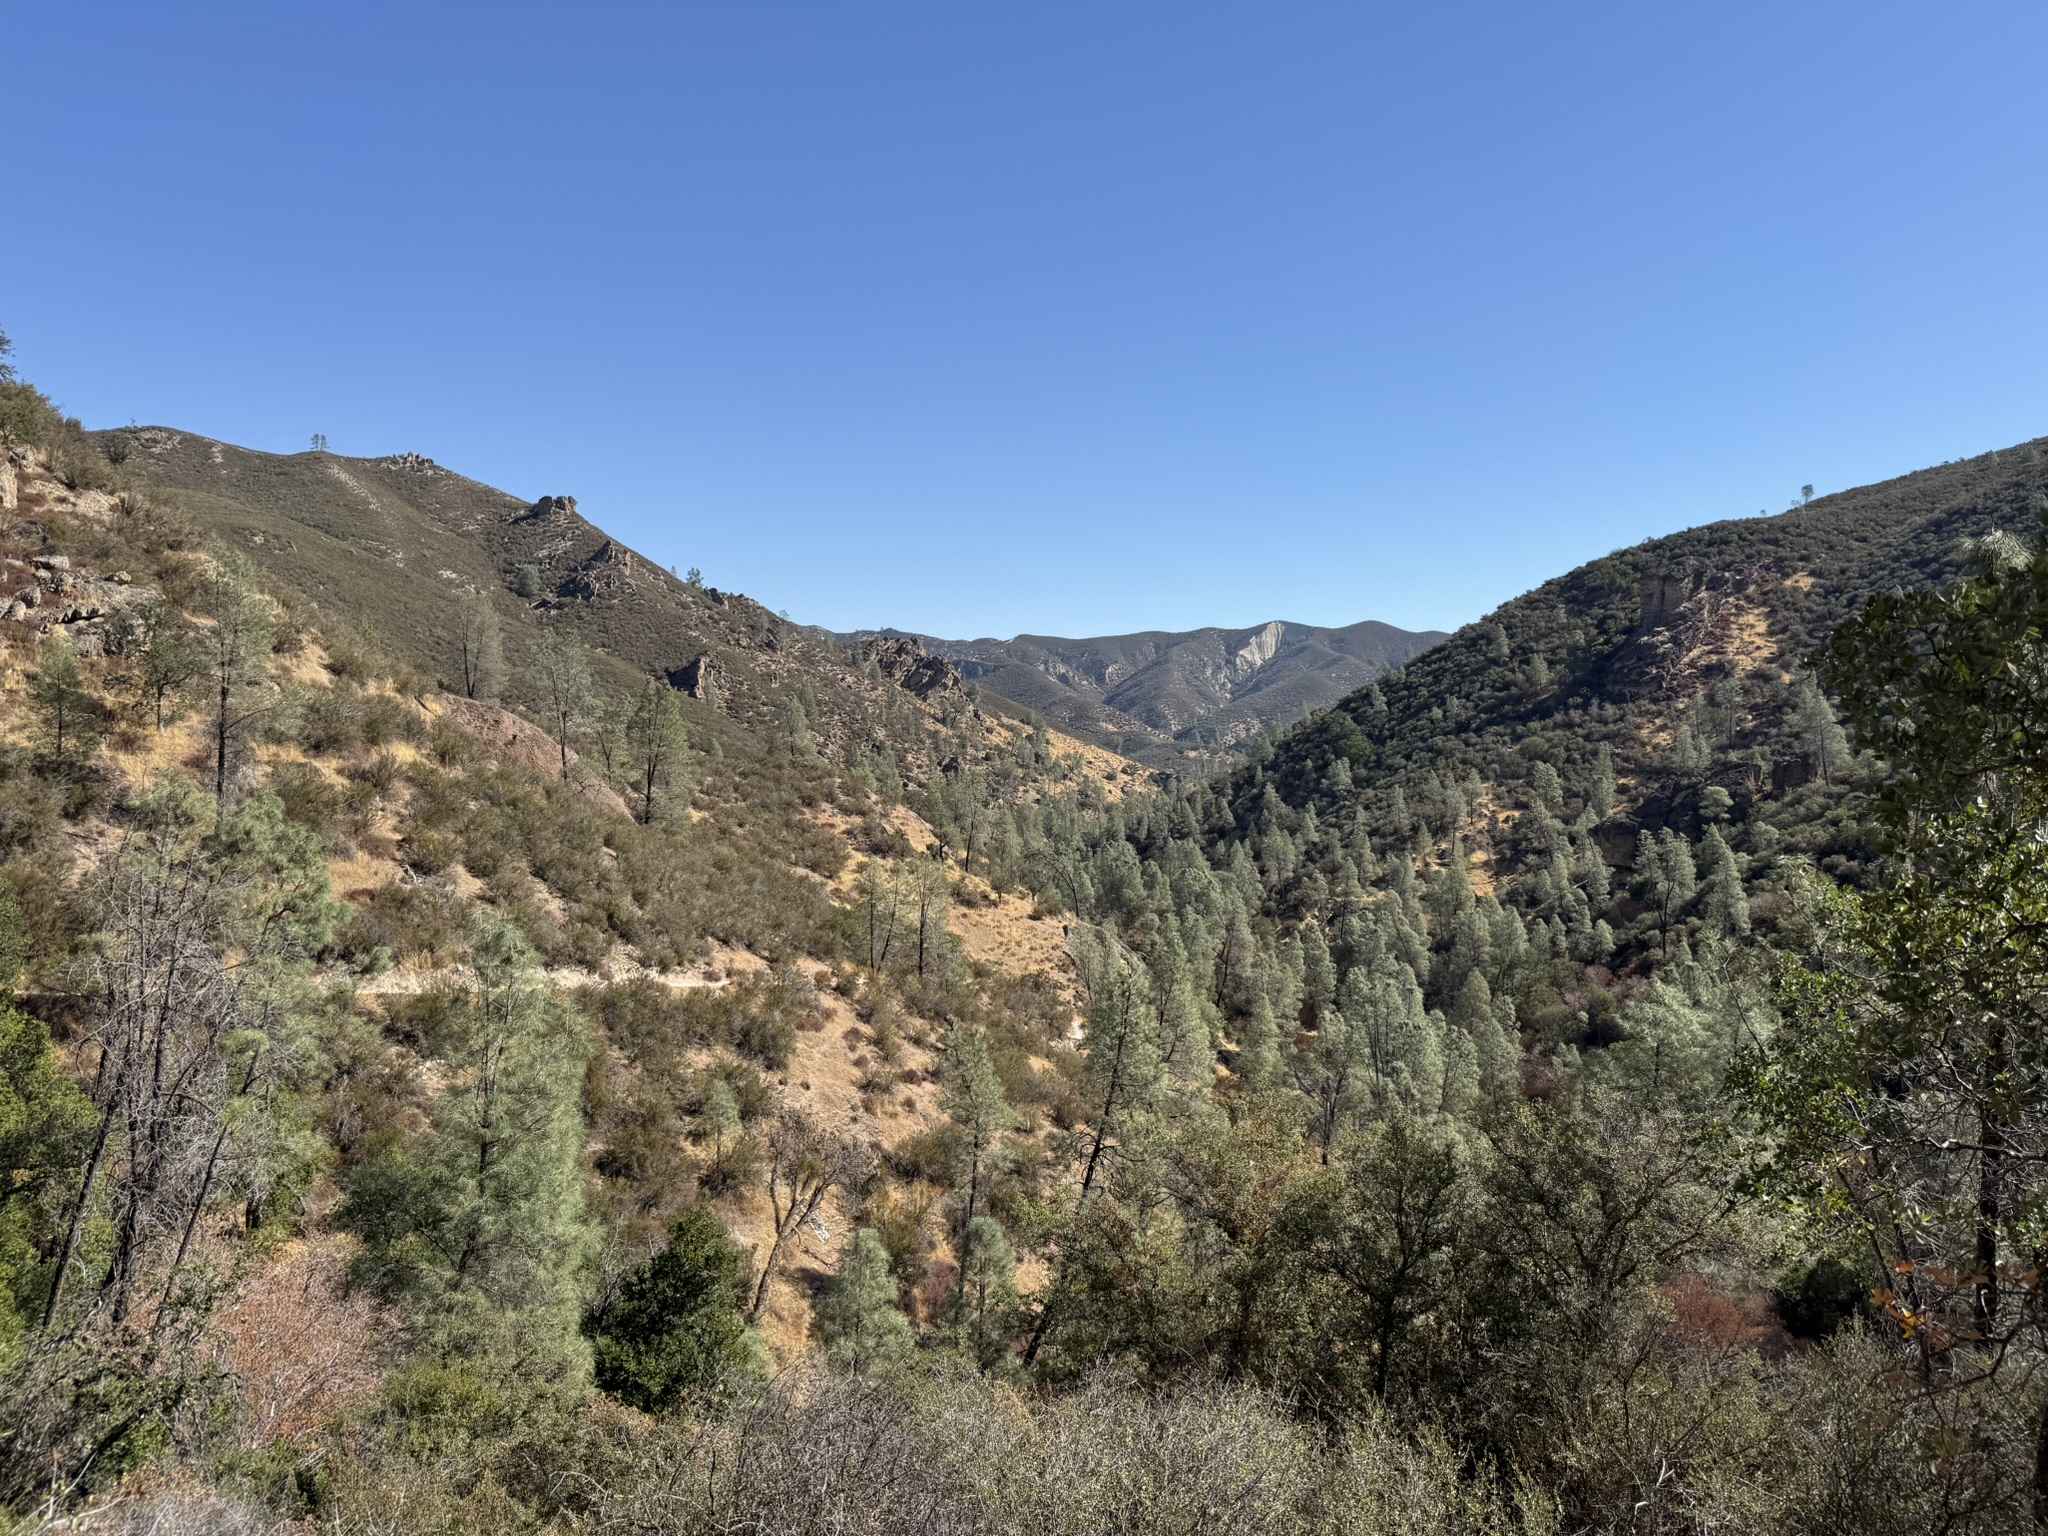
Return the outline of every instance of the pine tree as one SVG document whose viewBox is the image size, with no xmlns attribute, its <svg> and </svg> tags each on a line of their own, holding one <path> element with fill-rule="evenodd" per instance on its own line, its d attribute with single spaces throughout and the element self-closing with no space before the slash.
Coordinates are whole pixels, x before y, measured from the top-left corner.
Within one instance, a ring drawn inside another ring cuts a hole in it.
<svg viewBox="0 0 2048 1536">
<path fill-rule="evenodd" d="M 1248 1090 L 1254 1093 L 1267 1092 L 1277 1084 L 1281 1070 L 1282 1049 L 1273 1006 L 1262 993 L 1255 997 L 1241 1027 L 1241 1044 L 1236 1065 L 1236 1075 Z"/>
<path fill-rule="evenodd" d="M 1164 1065 L 1158 1037 L 1157 1018 L 1144 974 L 1114 937 L 1100 937 L 1083 928 L 1077 932 L 1076 957 L 1089 1001 L 1084 1030 L 1084 1081 L 1092 1126 L 1077 1206 L 1085 1204 L 1107 1154 L 1133 1116 L 1151 1107 L 1163 1087 Z"/>
<path fill-rule="evenodd" d="M 815 1310 L 820 1340 L 830 1361 L 857 1374 L 905 1355 L 916 1341 L 911 1323 L 898 1307 L 898 1289 L 887 1249 L 873 1228 L 859 1228 L 848 1246 L 828 1292 Z"/>
<path fill-rule="evenodd" d="M 83 680 L 76 652 L 67 636 L 60 628 L 46 638 L 39 653 L 37 674 L 29 692 L 36 734 L 45 761 L 61 772 L 74 770 L 86 760 L 99 738 L 104 713 Z"/>
<path fill-rule="evenodd" d="M 431 1103 L 432 1134 L 422 1144 L 388 1153 L 357 1170 L 341 1220 L 365 1240 L 364 1272 L 388 1295 L 410 1302 L 416 1347 L 442 1362 L 489 1361 L 490 1368 L 535 1384 L 573 1386 L 587 1368 L 588 1352 L 579 1335 L 580 1285 L 591 1251 L 591 1230 L 583 1209 L 581 1092 L 585 1042 L 540 975 L 537 957 L 516 930 L 496 916 L 478 915 L 471 933 L 473 987 L 453 1022 L 445 1063 L 452 1085 Z"/>
<path fill-rule="evenodd" d="M 561 779 L 566 783 L 570 778 L 570 739 L 585 725 L 593 683 L 588 657 L 580 643 L 552 628 L 546 628 L 532 650 L 532 675 L 558 747 Z"/>
<path fill-rule="evenodd" d="M 935 858 L 919 862 L 914 878 L 914 892 L 916 904 L 916 969 L 920 978 L 944 974 L 949 958 L 951 884 L 944 864 Z"/>
<path fill-rule="evenodd" d="M 267 679 L 274 629 L 270 607 L 257 592 L 245 561 L 226 557 L 215 562 L 202 592 L 201 611 L 212 623 L 202 634 L 208 692 L 212 695 L 212 726 L 216 811 L 224 817 L 232 775 L 237 769 L 249 727 L 272 706 L 261 690 Z"/>
<path fill-rule="evenodd" d="M 740 1106 L 731 1085 L 724 1079 L 715 1077 L 705 1086 L 700 1114 L 705 1130 L 712 1142 L 712 1163 L 709 1172 L 713 1179 L 723 1174 L 725 1157 L 741 1126 Z"/>
<path fill-rule="evenodd" d="M 1699 864 L 1703 877 L 1702 907 L 1707 920 L 1724 936 L 1734 938 L 1746 936 L 1751 930 L 1749 907 L 1740 872 L 1733 854 L 1718 828 L 1710 827 L 1700 845 Z"/>
<path fill-rule="evenodd" d="M 1814 675 L 1809 672 L 1802 674 L 1793 690 L 1790 707 L 1792 725 L 1807 753 L 1814 773 L 1825 783 L 1832 784 L 1833 771 L 1849 759 L 1848 742 L 1832 707 Z"/>
<path fill-rule="evenodd" d="M 977 1026 L 962 1024 L 954 1026 L 945 1053 L 941 1105 L 962 1132 L 961 1169 L 967 1192 L 962 1226 L 971 1225 L 978 1214 L 984 1184 L 1000 1158 L 1003 1134 L 1019 1123 L 990 1057 L 986 1034 Z"/>
<path fill-rule="evenodd" d="M 205 662 L 203 642 L 185 625 L 174 606 L 157 598 L 131 609 L 127 647 L 134 660 L 134 677 L 144 702 L 150 706 L 156 731 L 161 734 L 170 718 L 169 708 L 172 697 L 198 676 Z"/>
<path fill-rule="evenodd" d="M 895 873 L 882 861 L 871 858 L 863 863 L 859 872 L 857 890 L 866 942 L 866 959 L 870 970 L 880 973 L 886 966 L 898 932 L 902 902 L 901 885 Z"/>
<path fill-rule="evenodd" d="M 1000 1224 L 989 1216 L 978 1216 L 968 1223 L 961 1237 L 959 1282 L 954 1310 L 971 1354 L 986 1368 L 999 1361 L 1007 1344 L 1009 1323 L 1017 1302 L 1015 1254 Z"/>
</svg>

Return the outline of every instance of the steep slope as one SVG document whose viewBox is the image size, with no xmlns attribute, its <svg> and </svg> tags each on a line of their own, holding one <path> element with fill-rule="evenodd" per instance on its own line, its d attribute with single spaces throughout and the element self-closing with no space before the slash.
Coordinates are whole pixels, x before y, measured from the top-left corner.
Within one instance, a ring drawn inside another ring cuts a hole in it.
<svg viewBox="0 0 2048 1536">
<path fill-rule="evenodd" d="M 1813 853 L 1831 873 L 1854 880 L 1871 851 L 1842 786 L 1858 773 L 1805 675 L 1804 662 L 1833 626 L 1875 592 L 1939 581 L 1958 571 L 1963 541 L 1999 528 L 2029 536 L 2048 477 L 2048 440 L 2038 440 L 1820 499 L 1779 516 L 1716 523 L 1625 549 L 1545 583 L 1298 728 L 1230 784 L 1239 823 L 1251 814 L 1270 783 L 1289 804 L 1363 815 L 1381 833 L 1439 849 L 1455 831 L 1469 856 L 1503 874 L 1544 863 L 1550 853 L 1522 826 L 1535 799 L 1552 800 L 1544 825 L 1583 819 L 1610 863 L 1628 868 L 1639 833 L 1665 827 L 1696 836 L 1707 822 L 1724 822 L 1730 844 L 1760 869 L 1781 848 Z"/>
<path fill-rule="evenodd" d="M 1001 696 L 1071 728 L 1119 738 L 1119 745 L 1150 762 L 1187 770 L 1187 759 L 1226 749 L 1329 704 L 1443 639 L 1442 632 L 1411 632 L 1373 621 L 1329 629 L 1277 620 L 1248 629 L 1206 628 L 1189 632 L 1151 632 L 1079 639 L 1022 634 L 1011 640 L 948 641 L 918 636 L 928 650 L 953 662 L 963 676 Z"/>
<path fill-rule="evenodd" d="M 797 699 L 820 746 L 837 758 L 871 744 L 886 744 L 915 779 L 936 766 L 926 731 L 940 706 L 966 711 L 956 675 L 906 642 L 850 653 L 742 596 L 687 582 L 615 541 L 581 515 L 572 496 L 544 495 L 530 502 L 449 471 L 416 453 L 362 460 L 320 452 L 273 456 L 159 426 L 93 434 L 129 478 L 203 531 L 247 555 L 274 583 L 306 595 L 327 618 L 372 632 L 381 646 L 433 676 L 452 683 L 458 601 L 467 590 L 486 593 L 510 621 L 539 620 L 568 629 L 631 672 L 664 677 L 684 693 L 754 730 L 778 730 Z M 505 638 L 516 700 L 526 651 L 541 628 L 534 622 L 506 622 Z"/>
</svg>

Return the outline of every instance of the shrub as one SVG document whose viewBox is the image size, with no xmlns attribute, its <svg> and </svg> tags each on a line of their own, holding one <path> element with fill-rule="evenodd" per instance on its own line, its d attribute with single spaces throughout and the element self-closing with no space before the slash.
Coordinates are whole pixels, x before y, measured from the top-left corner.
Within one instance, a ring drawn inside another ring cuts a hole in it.
<svg viewBox="0 0 2048 1536">
<path fill-rule="evenodd" d="M 616 1301 L 587 1317 L 585 1331 L 592 1340 L 596 1380 L 602 1389 L 646 1413 L 663 1413 L 699 1396 L 714 1394 L 757 1369 L 758 1347 L 739 1312 L 746 1279 L 745 1261 L 714 1214 L 699 1206 L 674 1221 L 666 1248 L 621 1283 Z"/>
</svg>

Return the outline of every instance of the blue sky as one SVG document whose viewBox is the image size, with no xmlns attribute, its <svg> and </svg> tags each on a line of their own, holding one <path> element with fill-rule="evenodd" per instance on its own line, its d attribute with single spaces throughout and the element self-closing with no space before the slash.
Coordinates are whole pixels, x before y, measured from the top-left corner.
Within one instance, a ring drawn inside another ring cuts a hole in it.
<svg viewBox="0 0 2048 1536">
<path fill-rule="evenodd" d="M 414 451 L 523 495 L 575 494 L 586 514 L 654 557 L 838 629 L 888 623 L 954 636 L 1371 618 L 1448 629 L 1588 557 L 1663 532 L 2048 434 L 2048 199 L 2040 72 L 2048 15 L 2039 5 L 1066 3 L 360 4 L 112 5 L 10 6 L 0 317 L 25 372 L 91 425 L 160 422 L 269 450 Z"/>
</svg>

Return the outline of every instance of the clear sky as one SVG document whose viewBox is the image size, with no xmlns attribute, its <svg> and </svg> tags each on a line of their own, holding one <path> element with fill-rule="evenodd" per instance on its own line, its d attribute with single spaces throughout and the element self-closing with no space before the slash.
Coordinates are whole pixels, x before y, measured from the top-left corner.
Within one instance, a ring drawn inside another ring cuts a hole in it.
<svg viewBox="0 0 2048 1536">
<path fill-rule="evenodd" d="M 1579 561 L 1647 536 L 2048 434 L 2047 9 L 2037 4 L 1363 4 L 977 0 L 567 4 L 65 4 L 5 6 L 0 311 L 23 371 L 93 426 L 158 422 L 274 451 L 417 452 L 527 497 L 559 492 L 645 553 L 833 628 L 891 624 L 959 637 L 1305 620 L 1450 628 Z"/>
</svg>

